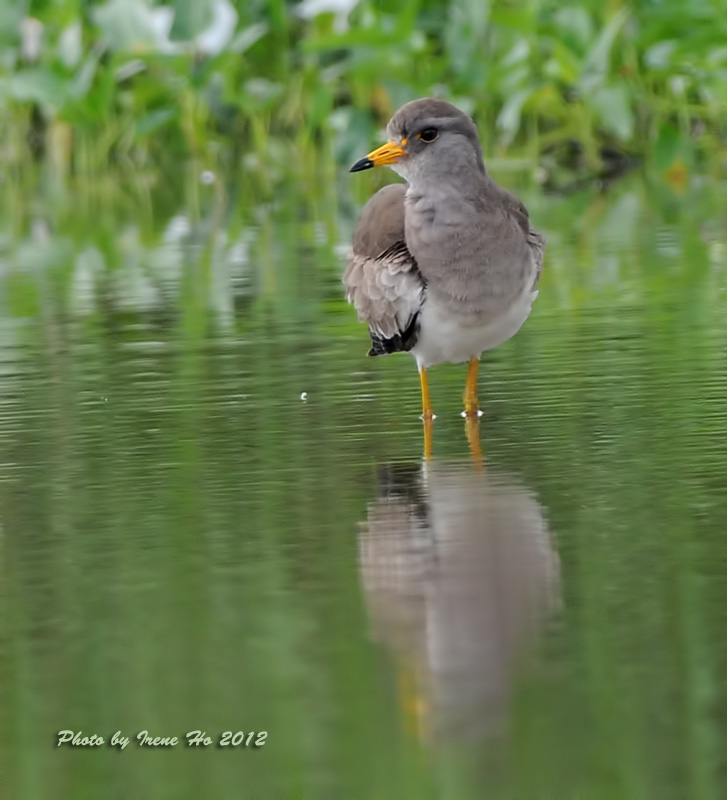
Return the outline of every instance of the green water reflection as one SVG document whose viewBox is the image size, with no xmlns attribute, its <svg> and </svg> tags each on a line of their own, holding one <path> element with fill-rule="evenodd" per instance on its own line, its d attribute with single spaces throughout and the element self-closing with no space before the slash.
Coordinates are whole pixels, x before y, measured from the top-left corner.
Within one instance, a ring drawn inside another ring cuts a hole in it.
<svg viewBox="0 0 727 800">
<path fill-rule="evenodd" d="M 365 334 L 340 300 L 337 230 L 350 230 L 350 214 L 333 222 L 322 198 L 294 195 L 256 214 L 215 198 L 197 214 L 161 215 L 151 224 L 144 208 L 79 216 L 54 210 L 9 232 L 3 243 L 6 301 L 0 328 L 0 724 L 2 797 L 37 798 L 559 798 L 717 798 L 725 796 L 727 712 L 727 461 L 726 204 L 717 187 L 700 183 L 682 198 L 634 178 L 602 196 L 532 199 L 533 214 L 549 236 L 548 267 L 533 315 L 517 338 L 483 359 L 481 380 L 483 471 L 471 460 L 459 412 L 463 368 L 442 366 L 430 374 L 436 419 L 433 463 L 422 469 L 417 372 L 408 358 L 365 359 Z M 187 731 L 268 731 L 264 746 L 229 748 L 55 748 L 58 730 L 182 737 Z"/>
</svg>

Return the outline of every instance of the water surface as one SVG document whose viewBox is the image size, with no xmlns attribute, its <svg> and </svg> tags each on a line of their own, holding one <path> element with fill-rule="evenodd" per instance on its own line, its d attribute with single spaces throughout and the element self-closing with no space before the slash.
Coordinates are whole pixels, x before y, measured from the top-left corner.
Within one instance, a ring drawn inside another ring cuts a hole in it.
<svg viewBox="0 0 727 800">
<path fill-rule="evenodd" d="M 546 272 L 532 316 L 517 338 L 484 357 L 480 377 L 482 462 L 472 456 L 459 413 L 464 367 L 440 366 L 429 375 L 435 409 L 434 461 L 423 465 L 417 370 L 406 355 L 366 360 L 366 333 L 340 299 L 340 257 L 357 205 L 345 196 L 336 203 L 298 186 L 264 204 L 244 194 L 186 198 L 182 209 L 153 198 L 150 205 L 79 202 L 75 210 L 22 196 L 25 218 L 5 231 L 1 273 L 6 289 L 0 328 L 0 719 L 3 798 L 169 797 L 322 798 L 694 798 L 724 798 L 727 778 L 727 621 L 726 198 L 719 186 L 695 177 L 684 195 L 636 175 L 603 194 L 527 198 L 534 217 L 549 237 Z M 58 730 L 178 737 L 202 729 L 214 740 L 210 747 L 56 748 Z M 215 745 L 223 731 L 268 732 L 263 746 L 224 748 Z"/>
</svg>

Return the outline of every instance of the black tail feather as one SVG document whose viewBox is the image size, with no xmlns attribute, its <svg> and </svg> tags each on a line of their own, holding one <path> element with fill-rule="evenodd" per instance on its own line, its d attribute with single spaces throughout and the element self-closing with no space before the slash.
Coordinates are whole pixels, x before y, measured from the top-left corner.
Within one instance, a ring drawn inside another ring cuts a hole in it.
<svg viewBox="0 0 727 800">
<path fill-rule="evenodd" d="M 376 356 L 390 354 L 396 352 L 409 352 L 416 343 L 418 337 L 419 327 L 418 314 L 415 314 L 411 321 L 405 330 L 397 332 L 394 336 L 387 338 L 375 333 L 373 330 L 369 329 L 372 346 L 366 355 L 371 356 Z"/>
</svg>

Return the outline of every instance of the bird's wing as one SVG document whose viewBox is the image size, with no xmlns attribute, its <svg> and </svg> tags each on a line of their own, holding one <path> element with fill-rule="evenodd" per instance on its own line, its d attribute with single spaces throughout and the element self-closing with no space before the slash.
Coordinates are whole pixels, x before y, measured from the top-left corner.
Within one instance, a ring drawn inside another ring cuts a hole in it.
<svg viewBox="0 0 727 800">
<path fill-rule="evenodd" d="M 527 239 L 532 251 L 537 271 L 535 281 L 536 285 L 543 270 L 544 262 L 544 253 L 546 242 L 545 236 L 534 229 L 529 224 L 527 235 Z"/>
<path fill-rule="evenodd" d="M 394 184 L 383 188 L 372 197 L 363 210 L 353 236 L 353 246 L 343 278 L 347 300 L 354 305 L 360 320 L 368 324 L 372 343 L 371 356 L 412 349 L 416 341 L 418 329 L 418 317 L 425 295 L 425 282 L 405 242 L 404 207 L 405 185 Z"/>
<path fill-rule="evenodd" d="M 520 200 L 499 186 L 498 188 L 506 214 L 514 219 L 524 235 L 533 255 L 536 271 L 534 285 L 538 283 L 544 264 L 544 253 L 546 242 L 545 236 L 533 228 L 526 208 Z"/>
</svg>

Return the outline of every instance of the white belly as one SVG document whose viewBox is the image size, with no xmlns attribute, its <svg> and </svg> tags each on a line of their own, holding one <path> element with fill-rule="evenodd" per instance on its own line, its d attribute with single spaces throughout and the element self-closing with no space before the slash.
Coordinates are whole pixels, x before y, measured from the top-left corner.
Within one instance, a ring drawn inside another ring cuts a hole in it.
<svg viewBox="0 0 727 800">
<path fill-rule="evenodd" d="M 427 368 L 443 362 L 460 363 L 480 356 L 483 351 L 495 348 L 515 335 L 527 318 L 538 291 L 527 290 L 511 306 L 495 317 L 454 317 L 430 298 L 425 302 L 420 314 L 420 328 L 417 341 L 411 352 L 420 368 Z"/>
</svg>

